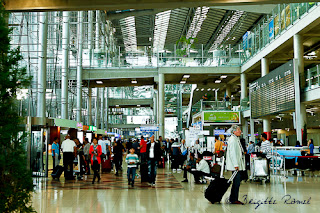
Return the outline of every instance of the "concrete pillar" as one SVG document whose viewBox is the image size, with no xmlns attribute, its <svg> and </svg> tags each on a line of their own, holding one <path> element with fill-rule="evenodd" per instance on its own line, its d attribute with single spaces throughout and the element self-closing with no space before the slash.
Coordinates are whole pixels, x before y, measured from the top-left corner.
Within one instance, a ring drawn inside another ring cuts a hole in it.
<svg viewBox="0 0 320 213">
<path fill-rule="evenodd" d="M 48 24 L 48 13 L 46 12 L 41 12 L 40 15 L 39 37 L 40 44 L 39 45 L 41 50 L 39 55 L 39 59 L 38 80 L 38 88 L 37 117 L 41 117 L 43 122 L 44 122 L 46 115 L 46 85 L 47 59 L 47 46 Z"/>
<path fill-rule="evenodd" d="M 88 88 L 88 125 L 92 125 L 92 89 L 90 88 Z"/>
<path fill-rule="evenodd" d="M 69 33 L 70 28 L 69 21 L 70 12 L 64 10 L 63 14 L 63 18 L 62 45 L 62 69 L 61 74 L 62 78 L 61 83 L 61 118 L 64 119 L 68 119 L 68 78 L 69 58 L 69 42 L 70 38 Z"/>
<path fill-rule="evenodd" d="M 165 137 L 165 116 L 164 112 L 165 108 L 165 78 L 164 74 L 159 74 L 159 133 L 164 139 Z"/>
<path fill-rule="evenodd" d="M 109 92 L 108 87 L 106 87 L 105 98 L 105 128 L 108 132 L 109 124 L 108 116 L 109 114 L 109 104 L 108 100 Z"/>
<path fill-rule="evenodd" d="M 301 88 L 304 89 L 305 87 L 304 66 L 304 57 L 303 59 L 304 50 L 302 36 L 298 34 L 297 34 L 295 35 L 294 36 L 294 67 L 295 89 L 295 103 L 296 127 L 295 127 L 297 135 L 297 140 L 301 142 L 302 144 L 303 140 L 303 134 L 304 126 L 306 123 L 306 109 L 305 104 L 301 103 L 300 92 L 301 94 Z"/>
<path fill-rule="evenodd" d="M 251 141 L 255 142 L 255 133 L 254 122 L 255 124 L 254 119 L 250 118 L 250 133 L 251 137 L 250 135 L 250 141 Z"/>
<path fill-rule="evenodd" d="M 100 112 L 99 114 L 100 110 L 100 100 L 99 102 L 100 96 L 100 88 L 95 88 L 96 90 L 96 97 L 95 112 L 95 125 L 98 129 L 100 125 Z"/>
<path fill-rule="evenodd" d="M 103 88 L 105 87 L 101 88 L 101 129 L 104 129 L 105 125 L 104 126 L 105 121 L 104 117 L 105 119 L 105 88 Z"/>
<path fill-rule="evenodd" d="M 272 139 L 271 138 L 271 119 L 269 117 L 265 117 L 264 119 L 263 117 L 263 132 L 268 135 L 267 136 L 268 140 Z M 268 74 L 269 72 L 269 60 L 266 58 L 262 58 L 261 61 L 261 77 L 262 77 Z"/>
<path fill-rule="evenodd" d="M 262 58 L 261 61 L 261 75 L 262 77 L 268 74 L 269 72 L 269 60 L 266 58 Z"/>
<path fill-rule="evenodd" d="M 93 53 L 92 54 L 93 46 L 93 11 L 88 11 L 88 41 L 89 57 L 89 63 L 91 68 L 92 63 L 92 59 Z"/>
<path fill-rule="evenodd" d="M 248 123 L 247 119 L 243 118 L 242 118 L 241 122 L 242 126 L 240 127 L 242 127 L 242 131 L 243 137 L 246 141 L 247 144 L 248 142 Z"/>
<path fill-rule="evenodd" d="M 241 91 L 241 100 L 247 98 L 248 96 L 247 78 L 247 74 L 245 73 L 241 73 L 240 75 Z"/>
<path fill-rule="evenodd" d="M 231 97 L 231 85 L 227 84 L 226 87 L 226 95 L 229 97 Z"/>
<path fill-rule="evenodd" d="M 96 12 L 96 32 L 95 45 L 95 49 L 99 49 L 100 47 L 100 41 L 99 43 L 100 39 L 100 12 L 98 9 Z"/>
<path fill-rule="evenodd" d="M 82 118 L 82 64 L 83 36 L 83 25 L 84 13 L 85 12 L 82 11 L 78 12 L 78 47 L 77 74 L 77 101 L 76 120 L 79 122 L 81 122 Z"/>
</svg>

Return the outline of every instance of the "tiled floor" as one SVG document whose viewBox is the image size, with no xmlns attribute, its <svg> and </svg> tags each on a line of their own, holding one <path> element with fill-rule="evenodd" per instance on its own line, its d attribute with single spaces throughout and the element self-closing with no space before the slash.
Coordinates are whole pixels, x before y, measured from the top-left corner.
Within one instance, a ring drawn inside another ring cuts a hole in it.
<svg viewBox="0 0 320 213">
<path fill-rule="evenodd" d="M 271 198 L 273 204 L 247 204 L 242 206 L 225 203 L 230 193 L 230 188 L 223 198 L 221 204 L 211 204 L 205 199 L 203 193 L 208 185 L 196 185 L 192 182 L 186 183 L 179 183 L 182 179 L 182 173 L 178 173 L 172 174 L 168 169 L 159 169 L 158 172 L 156 187 L 150 187 L 146 184 L 141 184 L 138 178 L 134 188 L 128 187 L 125 175 L 117 177 L 112 174 L 102 174 L 102 183 L 91 184 L 92 176 L 88 176 L 86 180 L 65 182 L 63 176 L 60 181 L 55 181 L 50 178 L 38 178 L 34 180 L 37 187 L 33 197 L 33 205 L 38 212 L 45 213 L 53 212 L 57 213 L 86 212 L 98 213 L 102 212 L 106 213 L 123 212 L 149 212 L 153 213 L 162 212 L 166 213 L 169 212 L 234 212 L 238 213 L 245 212 L 275 212 L 282 213 L 287 212 L 291 213 L 298 212 L 318 212 L 320 199 L 320 184 L 319 177 L 311 177 L 307 175 L 303 177 L 291 176 L 286 179 L 274 175 L 270 184 L 248 183 L 242 183 L 240 189 L 240 200 L 245 201 L 244 196 L 247 195 L 247 200 L 252 199 L 256 203 L 259 201 L 269 203 Z M 308 204 L 297 204 L 297 200 L 307 200 L 311 198 Z M 289 194 L 291 198 L 287 203 L 292 202 L 296 200 L 295 204 L 285 204 L 285 199 L 289 199 Z"/>
</svg>

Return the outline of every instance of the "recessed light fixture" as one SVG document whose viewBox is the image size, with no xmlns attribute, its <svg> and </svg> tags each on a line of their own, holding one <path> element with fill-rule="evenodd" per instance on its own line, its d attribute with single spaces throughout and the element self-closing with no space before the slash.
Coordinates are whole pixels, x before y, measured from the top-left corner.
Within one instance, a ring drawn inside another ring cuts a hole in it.
<svg viewBox="0 0 320 213">
<path fill-rule="evenodd" d="M 97 84 L 103 84 L 103 81 L 96 81 Z"/>
<path fill-rule="evenodd" d="M 116 107 L 119 107 L 119 105 L 116 105 Z"/>
<path fill-rule="evenodd" d="M 222 74 L 221 79 L 223 79 L 227 78 L 227 75 L 223 75 Z"/>
<path fill-rule="evenodd" d="M 137 105 L 137 107 L 140 107 L 142 105 Z"/>
<path fill-rule="evenodd" d="M 186 79 L 190 78 L 190 75 L 184 75 L 183 78 Z"/>
<path fill-rule="evenodd" d="M 133 84 L 137 84 L 137 80 L 132 80 L 131 83 Z"/>
<path fill-rule="evenodd" d="M 196 91 L 199 91 L 199 88 L 197 88 Z"/>
<path fill-rule="evenodd" d="M 212 88 L 208 88 L 207 91 L 210 91 L 211 89 Z"/>
<path fill-rule="evenodd" d="M 185 84 L 187 82 L 183 80 L 179 82 L 181 83 L 179 84 Z"/>
<path fill-rule="evenodd" d="M 204 88 L 202 88 L 201 91 L 204 91 Z"/>
<path fill-rule="evenodd" d="M 221 80 L 216 80 L 215 83 L 221 83 Z"/>
</svg>

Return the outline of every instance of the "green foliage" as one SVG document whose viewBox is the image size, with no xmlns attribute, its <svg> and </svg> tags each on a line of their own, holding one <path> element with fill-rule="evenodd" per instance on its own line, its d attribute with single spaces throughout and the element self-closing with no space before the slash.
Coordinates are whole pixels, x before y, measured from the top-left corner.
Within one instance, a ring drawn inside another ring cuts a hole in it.
<svg viewBox="0 0 320 213">
<path fill-rule="evenodd" d="M 0 19 L 0 212 L 35 212 L 30 204 L 33 190 L 33 184 L 31 172 L 26 167 L 26 156 L 25 145 L 26 135 L 19 130 L 19 125 L 22 119 L 18 116 L 18 112 L 16 104 L 16 93 L 18 89 L 27 87 L 30 83 L 30 78 L 26 77 L 26 68 L 19 68 L 19 62 L 22 58 L 19 49 L 10 49 L 10 40 L 8 36 L 10 32 L 7 26 L 7 21 L 8 14 L 2 7 L 2 2 L 1 0 Z"/>
<path fill-rule="evenodd" d="M 176 51 L 177 56 L 181 56 L 186 57 L 189 53 L 191 48 L 195 48 L 195 43 L 199 40 L 196 38 L 188 38 L 188 39 L 184 36 L 183 36 L 176 42 L 176 46 L 182 48 L 178 48 Z"/>
</svg>

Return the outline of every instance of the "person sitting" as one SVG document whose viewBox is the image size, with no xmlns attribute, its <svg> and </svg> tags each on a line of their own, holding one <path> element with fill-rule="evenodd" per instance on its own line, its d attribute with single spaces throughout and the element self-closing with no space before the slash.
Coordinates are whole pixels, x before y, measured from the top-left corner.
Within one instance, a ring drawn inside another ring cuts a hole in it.
<svg viewBox="0 0 320 213">
<path fill-rule="evenodd" d="M 297 140 L 295 147 L 302 147 L 299 140 L 298 142 Z"/>
<path fill-rule="evenodd" d="M 189 172 L 193 169 L 196 169 L 196 159 L 194 157 L 194 153 L 190 153 L 190 158 L 187 163 L 185 167 L 183 168 L 184 172 L 184 176 L 183 174 L 184 180 L 181 182 L 188 182 L 187 176 L 187 172 Z"/>
<path fill-rule="evenodd" d="M 199 184 L 200 182 L 200 178 L 204 176 L 211 176 L 210 173 L 210 169 L 209 165 L 203 158 L 202 154 L 200 154 L 199 153 L 198 158 L 196 161 L 196 170 L 191 170 L 190 173 L 194 175 L 195 183 Z"/>
</svg>

